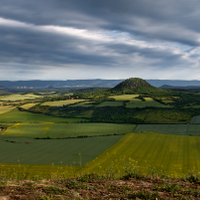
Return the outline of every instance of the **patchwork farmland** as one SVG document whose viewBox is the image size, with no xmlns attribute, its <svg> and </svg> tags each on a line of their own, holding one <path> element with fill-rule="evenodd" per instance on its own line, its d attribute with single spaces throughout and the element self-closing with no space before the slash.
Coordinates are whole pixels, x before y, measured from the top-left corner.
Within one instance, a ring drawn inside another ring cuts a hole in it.
<svg viewBox="0 0 200 200">
<path fill-rule="evenodd" d="M 140 170 L 146 173 L 154 169 L 158 172 L 165 172 L 174 176 L 182 175 L 195 167 L 196 170 L 200 170 L 199 154 L 200 138 L 199 112 L 196 108 L 198 101 L 198 95 L 192 97 L 197 99 L 194 104 L 187 104 L 186 98 L 190 98 L 191 95 L 168 92 L 151 88 L 147 90 L 145 88 L 141 89 L 142 93 L 136 90 L 135 93 L 131 94 L 129 88 L 127 90 L 128 94 L 121 92 L 116 86 L 115 91 L 107 92 L 87 92 L 75 94 L 73 99 L 73 94 L 65 94 L 59 95 L 54 92 L 36 94 L 14 95 L 1 97 L 1 101 L 5 104 L 0 107 L 0 122 L 1 126 L 0 143 L 0 150 L 5 153 L 0 155 L 0 165 L 6 174 L 9 170 L 18 166 L 18 165 L 26 167 L 30 174 L 36 174 L 41 173 L 45 169 L 45 173 L 49 174 L 61 168 L 62 174 L 67 168 L 68 172 L 68 176 L 72 171 L 75 177 L 80 172 L 85 173 L 98 172 L 99 174 L 112 173 L 119 177 L 133 168 Z M 7 105 L 10 101 L 19 103 L 16 105 Z M 18 168 L 19 173 L 23 174 L 21 168 Z"/>
</svg>

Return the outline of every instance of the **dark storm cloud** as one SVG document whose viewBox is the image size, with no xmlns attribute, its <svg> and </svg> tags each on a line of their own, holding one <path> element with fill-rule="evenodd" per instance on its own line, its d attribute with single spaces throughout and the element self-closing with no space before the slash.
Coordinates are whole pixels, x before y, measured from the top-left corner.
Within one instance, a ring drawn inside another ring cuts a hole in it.
<svg viewBox="0 0 200 200">
<path fill-rule="evenodd" d="M 197 50 L 200 44 L 200 28 L 199 24 L 200 10 L 200 2 L 195 0 L 173 0 L 165 1 L 157 0 L 153 1 L 141 0 L 103 0 L 99 1 L 89 0 L 36 0 L 32 1 L 28 0 L 1 0 L 0 13 L 0 69 L 4 66 L 22 70 L 33 66 L 37 69 L 44 66 L 72 68 L 78 65 L 83 66 L 83 70 L 86 66 L 91 66 L 95 69 L 111 67 L 115 68 L 126 67 L 128 77 L 128 68 L 132 69 L 134 65 L 137 70 L 142 67 L 149 70 L 153 66 L 163 69 L 171 68 L 174 66 L 182 66 L 184 68 L 188 68 L 193 65 L 198 68 L 198 60 L 200 55 Z"/>
<path fill-rule="evenodd" d="M 194 34 L 200 32 L 199 20 L 200 10 L 199 12 L 200 2 L 193 0 L 175 0 L 163 1 L 157 0 L 153 1 L 139 0 L 103 0 L 99 1 L 89 0 L 75 0 L 71 1 L 57 0 L 45 0 L 41 1 L 37 0 L 33 1 L 27 0 L 21 0 L 17 1 L 13 0 L 1 0 L 0 16 L 8 19 L 12 19 L 37 25 L 47 25 L 70 26 L 74 26 L 78 28 L 112 30 L 118 30 L 130 33 L 139 37 L 148 39 L 163 40 L 184 43 L 184 44 L 199 45 L 199 41 L 197 41 L 197 36 Z M 185 29 L 185 33 L 179 32 Z M 188 34 L 190 34 L 191 38 L 188 38 Z"/>
<path fill-rule="evenodd" d="M 71 63 L 82 64 L 82 63 L 90 65 L 95 65 L 99 63 L 104 64 L 111 64 L 116 61 L 110 57 L 99 55 L 91 54 L 93 53 L 88 54 L 82 51 L 77 47 L 81 44 L 83 46 L 93 48 L 96 44 L 90 41 L 85 41 L 79 38 L 74 37 L 69 35 L 67 37 L 62 35 L 58 35 L 48 32 L 30 30 L 26 28 L 21 28 L 19 29 L 11 27 L 5 27 L 0 33 L 0 43 L 1 41 L 0 56 L 1 62 L 6 62 L 10 60 L 10 59 L 17 60 L 22 63 L 43 64 L 45 65 L 50 64 L 60 64 Z"/>
</svg>

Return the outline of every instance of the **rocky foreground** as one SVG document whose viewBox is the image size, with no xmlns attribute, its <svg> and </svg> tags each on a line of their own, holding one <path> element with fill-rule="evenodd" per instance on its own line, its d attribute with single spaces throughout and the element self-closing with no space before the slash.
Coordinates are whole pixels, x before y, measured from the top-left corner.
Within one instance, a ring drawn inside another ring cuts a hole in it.
<svg viewBox="0 0 200 200">
<path fill-rule="evenodd" d="M 78 178 L 62 179 L 56 179 L 35 181 L 31 180 L 16 180 L 8 181 L 2 180 L 0 183 L 0 200 L 14 200 L 12 199 L 21 200 L 42 200 L 61 199 L 59 200 L 68 199 L 77 199 L 107 199 L 111 200 L 114 199 L 158 199 L 178 199 L 182 200 L 187 199 L 200 199 L 200 181 L 194 177 L 190 177 L 189 179 L 164 179 L 156 177 L 148 177 L 136 178 L 124 177 L 118 180 L 114 179 L 110 179 L 102 177 L 97 176 L 94 174 L 89 174 Z"/>
</svg>

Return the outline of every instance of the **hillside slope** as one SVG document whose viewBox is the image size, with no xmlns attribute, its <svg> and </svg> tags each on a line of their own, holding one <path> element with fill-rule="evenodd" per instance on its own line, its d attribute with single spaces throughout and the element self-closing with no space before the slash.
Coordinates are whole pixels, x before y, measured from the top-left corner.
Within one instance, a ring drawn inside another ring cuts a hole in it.
<svg viewBox="0 0 200 200">
<path fill-rule="evenodd" d="M 156 95 L 169 94 L 175 93 L 169 90 L 166 90 L 158 88 L 155 87 L 151 85 L 146 81 L 142 79 L 138 78 L 130 78 L 122 82 L 110 90 L 113 93 L 119 93 L 126 94 L 124 93 L 131 94 L 147 94 Z"/>
</svg>

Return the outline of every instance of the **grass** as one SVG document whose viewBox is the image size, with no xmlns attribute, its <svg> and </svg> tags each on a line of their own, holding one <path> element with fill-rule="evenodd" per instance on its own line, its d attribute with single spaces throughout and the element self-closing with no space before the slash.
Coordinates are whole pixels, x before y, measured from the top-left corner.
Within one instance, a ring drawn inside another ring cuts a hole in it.
<svg viewBox="0 0 200 200">
<path fill-rule="evenodd" d="M 47 115 L 43 114 L 32 113 L 24 111 L 20 111 L 16 108 L 6 113 L 0 115 L 0 121 L 1 123 L 16 122 L 26 123 L 27 122 L 73 122 L 84 121 L 88 121 L 83 119 L 69 118 L 60 118 Z"/>
<path fill-rule="evenodd" d="M 0 100 L 3 101 L 18 101 L 22 100 L 31 99 L 41 98 L 41 96 L 39 95 L 35 95 L 30 93 L 28 94 L 23 94 L 25 95 L 18 94 L 14 94 L 6 96 L 1 97 Z"/>
<path fill-rule="evenodd" d="M 39 139 L 37 140 L 32 138 L 18 137 L 0 137 L 0 149 L 3 154 L 0 154 L 0 163 L 4 163 L 17 164 L 17 163 L 24 164 L 49 165 L 53 164 L 56 165 L 66 165 L 71 166 L 69 165 L 77 166 L 83 165 L 89 162 L 94 159 L 103 152 L 118 141 L 123 135 L 117 136 L 108 136 L 96 137 L 82 138 L 62 139 L 58 140 L 54 139 Z"/>
<path fill-rule="evenodd" d="M 1 137 L 0 151 L 7 152 L 1 155 L 1 159 L 5 159 L 7 163 L 14 162 L 8 159 L 15 159 L 15 164 L 19 158 L 21 164 L 26 163 L 29 158 L 31 161 L 36 160 L 34 164 L 46 164 L 45 159 L 54 158 L 54 155 L 57 160 L 52 160 L 48 163 L 60 164 L 61 160 L 65 164 L 79 165 L 80 159 L 79 152 L 81 155 L 82 165 L 87 164 L 81 168 L 84 173 L 95 171 L 101 174 L 110 172 L 110 174 L 118 172 L 121 175 L 127 171 L 135 169 L 137 171 L 141 169 L 155 174 L 156 169 L 161 172 L 166 172 L 166 174 L 175 176 L 182 175 L 188 171 L 193 169 L 200 170 L 200 137 L 195 136 L 163 134 L 152 132 L 142 131 L 138 131 L 133 133 L 127 134 L 116 143 L 115 143 L 119 138 L 114 142 L 113 139 L 115 136 L 72 139 L 60 140 L 35 140 L 31 138 L 7 137 Z M 112 141 L 113 147 L 110 143 L 110 148 L 106 147 L 102 150 L 101 155 L 97 156 L 95 148 L 103 147 L 108 141 Z M 64 148 L 68 148 L 72 153 L 71 158 L 70 157 Z M 91 157 L 92 161 L 86 164 Z M 129 168 L 130 162 L 133 168 Z M 95 155 L 92 159 L 90 154 Z M 84 152 L 79 151 L 82 148 Z M 37 156 L 38 152 L 41 156 Z M 27 155 L 26 152 L 30 152 Z M 77 152 L 75 153 L 75 148 Z M 23 159 L 28 159 L 24 161 Z"/>
<path fill-rule="evenodd" d="M 157 199 L 161 200 L 168 199 L 178 199 L 182 200 L 189 199 L 199 199 L 200 193 L 198 187 L 198 183 L 190 183 L 186 180 L 178 179 L 164 179 L 160 177 L 144 176 L 139 179 L 135 178 L 124 180 L 120 178 L 116 179 L 107 178 L 106 176 L 101 176 L 95 173 L 91 173 L 89 174 L 84 174 L 77 177 L 69 177 L 71 178 L 50 176 L 51 177 L 47 179 L 41 179 L 41 176 L 35 176 L 30 179 L 12 180 L 14 179 L 8 180 L 6 176 L 2 176 L 1 187 L 1 194 L 2 198 L 27 199 L 49 200 L 58 199 L 70 199 L 74 200 L 83 199 L 144 199 L 153 200 Z"/>
<path fill-rule="evenodd" d="M 136 131 L 152 131 L 162 133 L 170 134 L 183 135 L 187 135 L 200 136 L 200 131 L 199 133 L 200 127 L 200 125 L 192 124 L 186 124 L 182 125 L 174 124 L 148 124 L 144 125 L 138 125 L 135 130 Z"/>
<path fill-rule="evenodd" d="M 134 133 L 126 134 L 125 136 L 110 148 L 103 153 L 94 160 L 84 166 L 85 172 L 95 171 L 99 173 L 105 173 L 105 169 L 109 169 L 110 173 L 114 173 L 118 172 L 123 174 L 124 172 L 129 170 L 136 171 L 140 169 L 144 171 L 151 171 L 152 175 L 156 169 L 162 173 L 166 171 L 166 174 L 173 176 L 177 176 L 182 175 L 190 170 L 197 169 L 195 170 L 200 170 L 200 137 L 196 136 L 190 137 L 192 136 L 175 135 L 163 134 L 152 132 L 146 132 L 144 133 L 136 132 Z M 127 167 L 131 164 L 132 162 L 132 167 Z"/>
<path fill-rule="evenodd" d="M 110 107 L 114 107 L 123 106 L 123 102 L 118 101 L 120 102 L 114 101 L 105 101 L 100 104 L 95 107 L 106 107 L 106 106 Z"/>
<path fill-rule="evenodd" d="M 95 158 L 97 155 L 94 156 L 95 159 L 86 165 L 82 168 L 87 172 L 90 172 L 94 170 L 100 172 L 105 173 L 104 169 L 109 169 L 112 165 L 116 169 L 120 170 L 123 174 L 126 167 L 125 156 L 128 160 L 128 162 L 133 162 L 138 161 L 138 166 L 145 168 L 148 164 L 160 170 L 166 171 L 170 173 L 176 170 L 179 174 L 193 169 L 193 167 L 199 170 L 200 166 L 200 158 L 199 153 L 200 149 L 200 137 L 192 136 L 169 135 L 150 132 L 143 132 L 143 133 L 138 132 L 125 135 L 121 140 L 108 149 L 106 148 L 102 151 L 107 150 L 98 157 Z M 3 136 L 1 139 L 1 151 L 5 152 L 7 153 L 1 155 L 1 163 L 17 163 L 17 159 L 19 159 L 21 164 L 27 163 L 30 158 L 32 164 L 47 164 L 44 159 L 49 159 L 48 156 L 52 158 L 55 156 L 57 160 L 50 160 L 49 165 L 52 162 L 59 165 L 61 161 L 65 162 L 63 158 L 70 159 L 70 157 L 63 148 L 69 148 L 71 152 L 74 152 L 74 148 L 80 152 L 73 153 L 70 161 L 72 165 L 75 160 L 75 164 L 79 163 L 79 154 L 81 152 L 82 164 L 86 164 L 88 160 L 86 159 L 89 157 L 88 152 L 94 153 L 95 149 L 98 145 L 103 146 L 108 139 L 113 141 L 113 137 L 101 137 L 60 140 L 35 140 L 31 138 L 7 137 Z M 85 140 L 91 140 L 84 146 L 82 146 Z M 47 123 L 45 127 L 39 127 L 44 130 L 47 126 Z M 82 147 L 85 152 L 79 151 Z M 102 138 L 106 138 L 106 139 L 101 142 Z M 40 156 L 36 156 L 39 152 Z M 69 166 L 69 161 L 66 162 Z M 78 126 L 77 130 L 81 128 Z M 29 156 L 33 156 L 33 158 Z"/>
<path fill-rule="evenodd" d="M 16 107 L 12 106 L 0 106 L 0 114 L 2 114 L 10 111 L 14 109 Z"/>
<path fill-rule="evenodd" d="M 140 95 L 138 94 L 127 94 L 125 95 L 119 95 L 109 96 L 109 98 L 112 98 L 116 100 L 117 101 L 125 101 L 134 99 Z"/>
<path fill-rule="evenodd" d="M 164 108 L 171 107 L 166 105 L 165 105 L 155 101 L 151 98 L 145 98 L 145 101 L 143 101 L 139 99 L 134 99 L 126 103 L 126 107 L 129 108 L 138 108 L 151 107 L 155 107 Z"/>
<path fill-rule="evenodd" d="M 70 123 L 57 123 L 49 122 L 43 123 L 45 122 L 41 123 L 18 123 L 11 126 L 1 135 L 6 136 L 28 137 L 39 138 L 57 138 L 78 137 L 100 136 L 105 135 L 114 135 L 124 134 L 132 131 L 136 126 L 137 125 L 127 124 L 122 124 L 100 123 L 76 123 L 78 124 Z"/>
<path fill-rule="evenodd" d="M 39 103 L 29 103 L 25 104 L 19 107 L 27 110 L 30 108 L 38 104 Z"/>
<path fill-rule="evenodd" d="M 189 111 L 185 110 L 181 110 L 177 111 L 176 109 L 166 108 L 145 108 L 147 109 L 142 109 L 138 112 L 136 112 L 135 118 L 137 118 L 144 122 L 146 124 L 151 124 L 149 123 L 158 124 L 178 124 L 176 123 L 184 124 L 189 123 L 193 114 Z"/>
<path fill-rule="evenodd" d="M 49 101 L 42 104 L 40 104 L 45 106 L 47 105 L 50 106 L 58 106 L 59 107 L 65 105 L 69 105 L 85 101 L 84 99 L 75 99 L 71 100 L 67 100 L 55 101 Z"/>
<path fill-rule="evenodd" d="M 11 179 L 18 180 L 16 179 L 22 180 L 20 179 L 35 177 L 36 179 L 40 177 L 41 178 L 49 178 L 53 176 L 55 174 L 59 175 L 57 174 L 65 173 L 65 176 L 70 177 L 80 172 L 80 167 L 76 166 L 67 166 L 55 165 L 52 163 L 49 165 L 41 165 L 25 164 L 20 164 L 20 159 L 19 161 L 18 159 L 17 164 L 1 163 L 0 164 L 0 177 L 4 176 L 5 177 Z"/>
<path fill-rule="evenodd" d="M 87 102 L 82 102 L 77 104 L 71 105 L 69 106 L 72 107 L 89 107 L 94 106 L 94 102 L 93 102 L 85 101 Z"/>
</svg>

